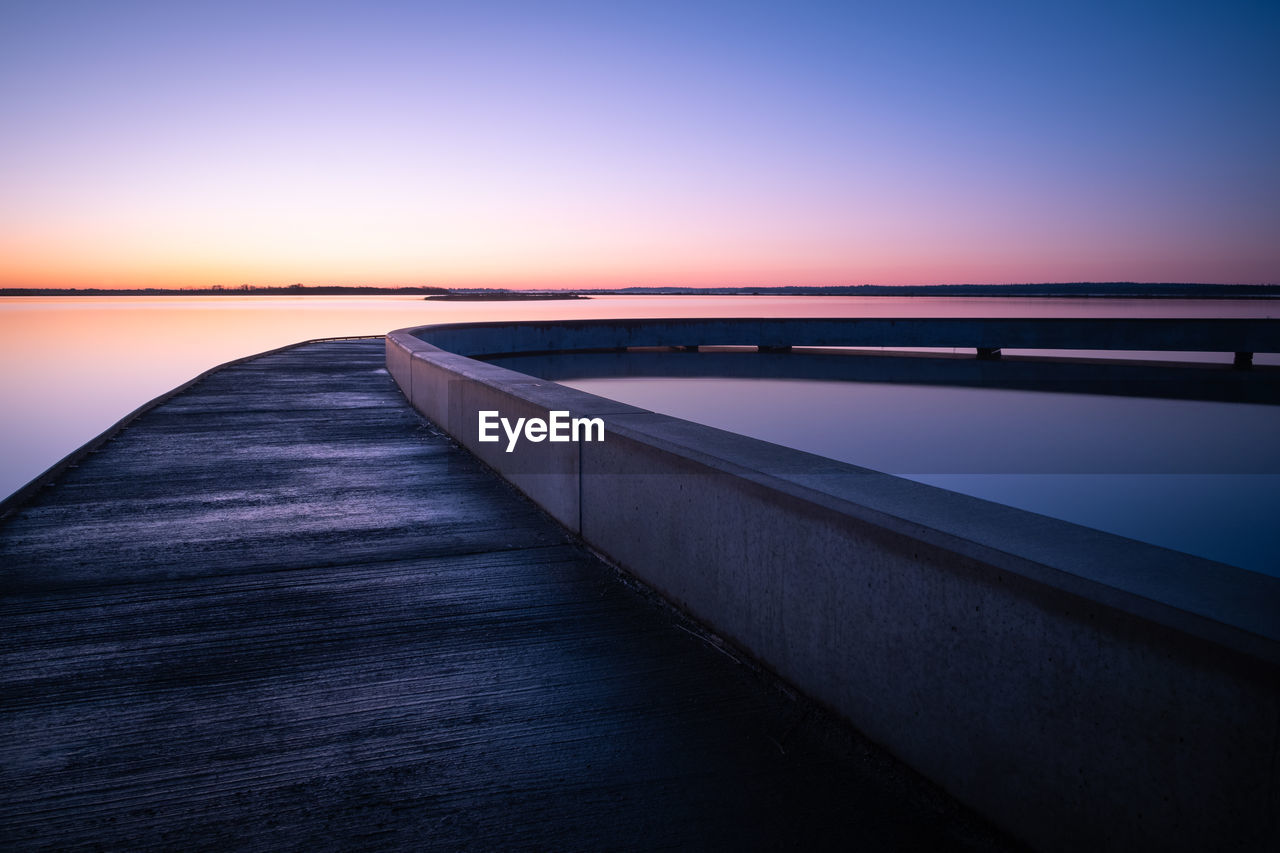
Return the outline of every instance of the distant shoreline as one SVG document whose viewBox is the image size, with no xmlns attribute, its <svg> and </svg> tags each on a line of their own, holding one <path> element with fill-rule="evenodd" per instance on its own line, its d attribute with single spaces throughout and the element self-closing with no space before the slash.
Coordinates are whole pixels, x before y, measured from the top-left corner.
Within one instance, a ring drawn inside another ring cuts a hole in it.
<svg viewBox="0 0 1280 853">
<path fill-rule="evenodd" d="M 395 287 L 357 286 L 245 286 L 234 288 L 141 288 L 119 289 L 97 288 L 0 288 L 0 297 L 113 296 L 350 296 L 379 295 L 420 296 L 443 301 L 503 301 L 576 299 L 612 295 L 651 296 L 866 296 L 913 297 L 1033 297 L 1060 298 L 1280 299 L 1280 284 L 1135 283 L 1131 282 L 1074 282 L 994 285 L 980 284 L 729 287 L 661 287 L 585 288 L 546 290 L 494 288 L 450 288 L 430 286 Z"/>
</svg>

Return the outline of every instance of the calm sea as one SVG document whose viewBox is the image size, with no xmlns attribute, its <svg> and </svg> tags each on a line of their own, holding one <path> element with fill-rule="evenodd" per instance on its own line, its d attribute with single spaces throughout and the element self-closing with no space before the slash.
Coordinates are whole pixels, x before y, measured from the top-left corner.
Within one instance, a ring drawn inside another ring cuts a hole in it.
<svg viewBox="0 0 1280 853">
<path fill-rule="evenodd" d="M 1280 465 L 1274 437 L 1280 435 L 1280 407 L 859 383 L 734 379 L 593 379 L 569 384 L 651 408 L 837 458 L 1274 574 L 1280 543 Z M 138 406 L 218 363 L 309 338 L 379 334 L 404 326 L 473 320 L 650 317 L 847 316 L 1280 317 L 1280 303 L 1263 301 L 984 298 L 615 296 L 575 301 L 504 303 L 430 302 L 417 297 L 223 297 L 12 298 L 0 300 L 0 495 L 7 495 Z"/>
</svg>

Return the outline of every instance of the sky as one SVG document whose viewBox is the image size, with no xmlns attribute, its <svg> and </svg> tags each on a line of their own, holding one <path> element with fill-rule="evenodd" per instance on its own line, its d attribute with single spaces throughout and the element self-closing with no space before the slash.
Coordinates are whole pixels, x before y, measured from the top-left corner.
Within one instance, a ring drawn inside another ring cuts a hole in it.
<svg viewBox="0 0 1280 853">
<path fill-rule="evenodd" d="M 900 284 L 1090 281 L 1280 282 L 1280 6 L 1274 2 L 700 2 L 455 2 L 157 3 L 0 0 L 0 287 L 184 287 L 307 284 L 557 287 Z"/>
</svg>

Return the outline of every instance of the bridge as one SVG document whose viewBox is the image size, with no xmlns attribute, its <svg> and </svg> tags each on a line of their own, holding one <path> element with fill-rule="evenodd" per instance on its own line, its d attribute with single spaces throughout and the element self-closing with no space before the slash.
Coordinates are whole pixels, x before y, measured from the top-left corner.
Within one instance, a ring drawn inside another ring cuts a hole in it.
<svg viewBox="0 0 1280 853">
<path fill-rule="evenodd" d="M 379 340 L 319 342 L 229 364 L 139 413 L 0 507 L 0 848 L 7 850 L 344 850 L 865 849 L 1012 850 L 1017 845 L 852 729 L 598 557 L 409 407 L 384 369 L 384 342 Z"/>
<path fill-rule="evenodd" d="M 896 346 L 908 338 L 821 324 L 779 330 L 755 320 L 578 324 L 497 324 L 404 330 L 378 340 L 320 342 L 230 364 L 148 407 L 0 506 L 0 620 L 8 641 L 0 659 L 0 839 L 6 848 L 633 849 L 991 849 L 1274 848 L 1280 727 L 1280 581 L 625 406 L 470 357 L 476 355 L 681 346 Z M 605 419 L 607 440 L 599 445 L 526 444 L 509 456 L 475 441 L 477 410 L 540 416 L 562 409 Z M 1126 332 L 1133 349 L 1274 352 L 1274 325 L 1224 330 L 1178 320 L 1192 332 Z M 1226 364 L 1172 369 L 1231 395 L 1273 395 L 1277 371 Z M 977 337 L 957 325 L 950 346 L 1013 349 L 1011 336 Z M 1014 359 L 974 360 L 989 378 L 1027 370 Z M 1094 349 L 1100 339 L 1068 336 L 1057 348 Z"/>
</svg>

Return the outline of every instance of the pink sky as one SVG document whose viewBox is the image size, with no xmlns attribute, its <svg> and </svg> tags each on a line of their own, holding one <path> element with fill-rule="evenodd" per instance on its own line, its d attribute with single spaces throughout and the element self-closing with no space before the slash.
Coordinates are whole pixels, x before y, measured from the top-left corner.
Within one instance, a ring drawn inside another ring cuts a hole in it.
<svg viewBox="0 0 1280 853">
<path fill-rule="evenodd" d="M 127 3 L 64 15 L 37 3 L 12 14 L 0 39 L 0 96 L 9 130 L 0 141 L 0 287 L 157 287 L 313 284 L 563 287 L 650 285 L 811 285 L 1134 280 L 1263 283 L 1280 281 L 1280 132 L 1275 11 L 1146 13 L 1105 3 L 986 12 L 937 3 L 861 4 L 840 10 L 790 5 L 551 4 L 535 16 L 523 4 L 481 3 L 459 10 L 332 4 L 262 8 L 233 2 L 200 9 Z"/>
</svg>

